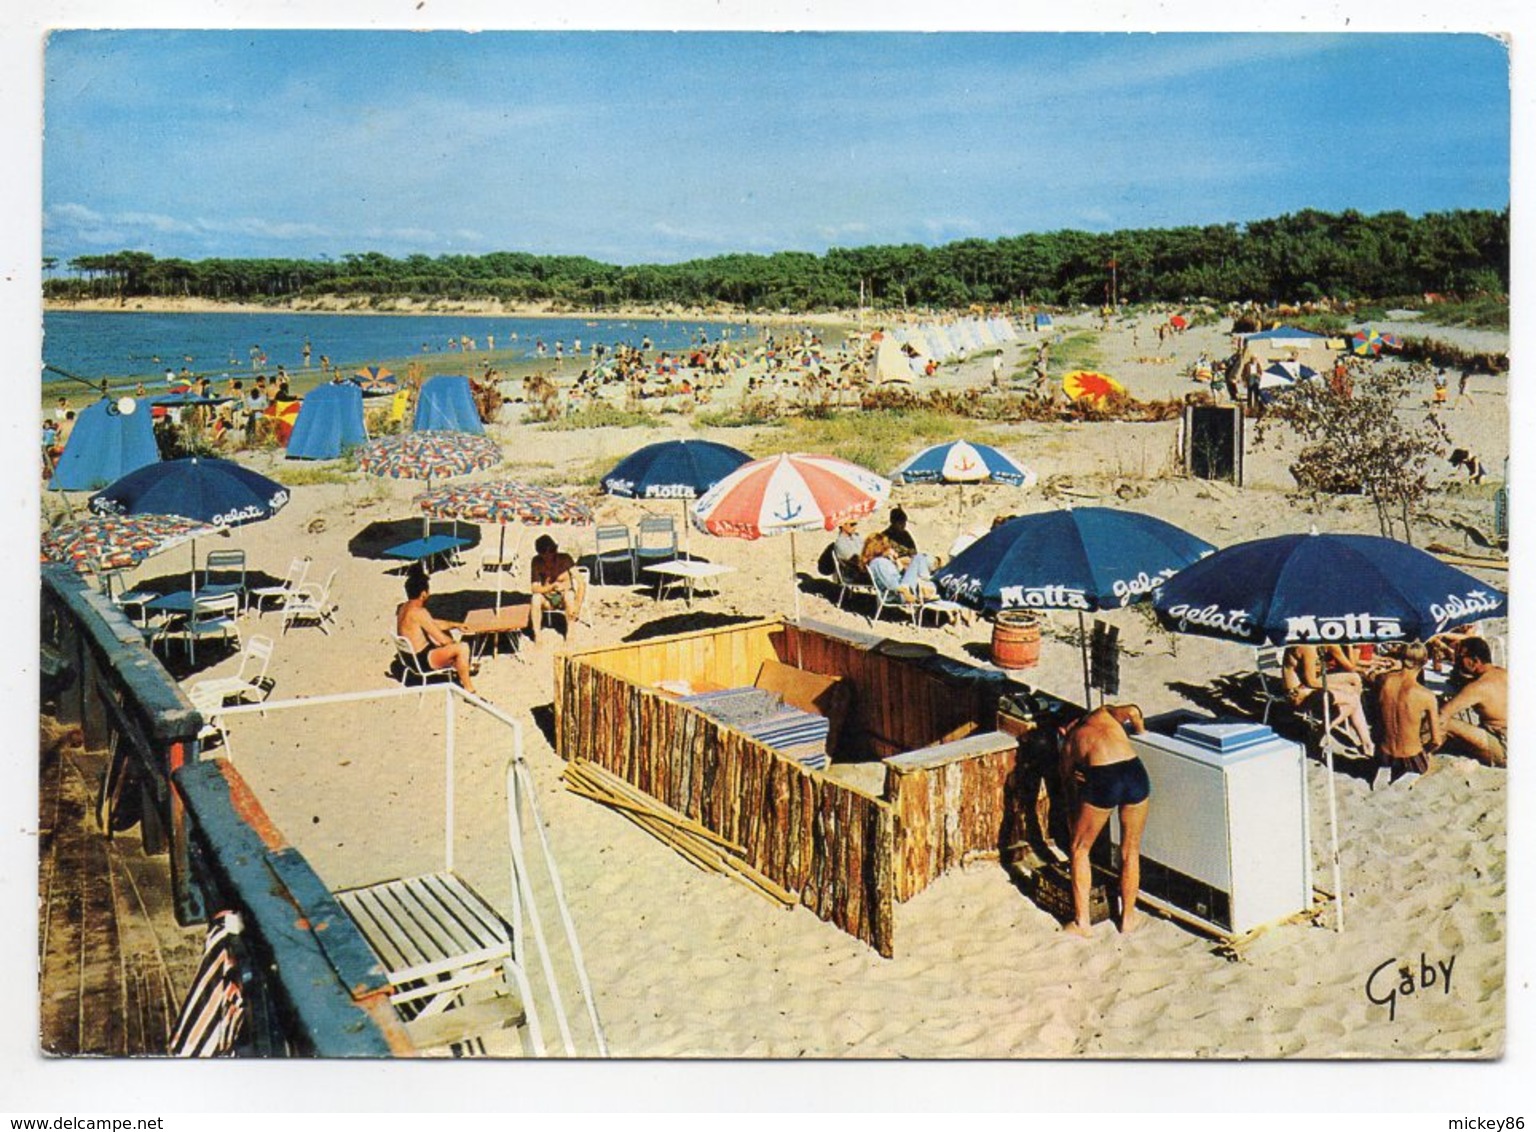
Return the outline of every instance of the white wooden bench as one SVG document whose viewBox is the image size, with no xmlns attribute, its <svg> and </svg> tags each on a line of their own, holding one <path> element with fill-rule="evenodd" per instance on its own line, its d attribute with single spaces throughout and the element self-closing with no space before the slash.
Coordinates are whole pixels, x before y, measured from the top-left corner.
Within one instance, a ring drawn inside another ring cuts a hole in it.
<svg viewBox="0 0 1536 1132">
<path fill-rule="evenodd" d="M 518 974 L 513 965 L 511 930 L 486 900 L 453 873 L 445 872 L 404 879 L 394 879 L 335 894 L 384 966 L 392 988 L 391 1001 L 401 1012 L 414 1039 L 423 1045 L 451 1044 L 479 1037 L 492 1030 L 521 1024 L 524 1018 Z M 470 1006 L 464 993 L 472 988 L 489 992 L 496 997 Z"/>
</svg>

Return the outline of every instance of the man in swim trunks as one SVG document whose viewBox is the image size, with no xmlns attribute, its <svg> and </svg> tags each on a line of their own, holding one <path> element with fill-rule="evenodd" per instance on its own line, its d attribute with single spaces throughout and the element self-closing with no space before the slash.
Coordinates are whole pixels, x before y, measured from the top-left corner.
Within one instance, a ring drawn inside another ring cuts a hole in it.
<svg viewBox="0 0 1536 1132">
<path fill-rule="evenodd" d="M 1079 810 L 1074 827 L 1070 858 L 1075 919 L 1064 927 L 1066 931 L 1088 939 L 1091 935 L 1090 905 L 1091 874 L 1090 853 L 1113 811 L 1118 810 L 1121 824 L 1121 932 L 1134 932 L 1140 920 L 1135 903 L 1139 894 L 1140 842 L 1149 809 L 1150 781 L 1127 736 L 1144 731 L 1143 715 L 1137 705 L 1104 705 L 1080 718 L 1069 730 L 1062 743 L 1062 777 L 1065 782 L 1079 781 Z"/>
<path fill-rule="evenodd" d="M 469 645 L 454 641 L 448 634 L 449 628 L 463 628 L 462 623 L 437 621 L 427 609 L 425 604 L 430 594 L 428 575 L 414 570 L 407 578 L 405 586 L 407 600 L 397 607 L 396 632 L 410 643 L 423 670 L 454 669 L 460 684 L 469 693 L 478 694 L 473 684 Z"/>
<path fill-rule="evenodd" d="M 1481 637 L 1468 637 L 1457 643 L 1455 669 L 1456 675 L 1468 682 L 1439 710 L 1439 721 L 1446 734 L 1448 746 L 1452 744 L 1489 766 L 1507 767 L 1508 686 L 1506 669 L 1493 665 L 1488 641 Z M 1475 723 L 1456 717 L 1463 712 L 1470 712 L 1477 718 Z"/>
<path fill-rule="evenodd" d="M 536 554 L 531 564 L 531 604 L 530 629 L 533 640 L 537 643 L 544 612 L 552 610 L 565 612 L 569 623 L 579 619 L 583 595 L 574 574 L 575 563 L 571 556 L 559 551 L 556 541 L 548 534 L 539 536 L 535 543 Z"/>
<path fill-rule="evenodd" d="M 1419 681 L 1428 659 L 1428 649 L 1423 643 L 1413 642 L 1404 646 L 1399 655 L 1402 667 L 1383 674 L 1376 683 L 1383 737 L 1377 749 L 1378 770 L 1372 788 L 1378 785 L 1383 774 L 1389 775 L 1388 782 L 1393 784 L 1403 777 L 1427 774 L 1431 767 L 1430 755 L 1445 739 L 1434 694 Z"/>
</svg>

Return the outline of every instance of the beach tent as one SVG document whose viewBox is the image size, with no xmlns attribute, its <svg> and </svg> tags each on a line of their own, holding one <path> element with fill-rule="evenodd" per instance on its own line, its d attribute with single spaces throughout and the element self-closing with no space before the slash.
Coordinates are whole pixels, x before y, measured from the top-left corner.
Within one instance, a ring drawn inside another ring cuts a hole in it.
<svg viewBox="0 0 1536 1132">
<path fill-rule="evenodd" d="M 893 336 L 887 334 L 878 344 L 869 364 L 868 379 L 871 384 L 882 384 L 892 382 L 910 383 L 915 374 L 910 360 Z"/>
<path fill-rule="evenodd" d="M 148 406 L 125 397 L 118 401 L 103 399 L 80 411 L 49 486 L 53 490 L 100 490 L 128 473 L 160 460 Z"/>
<path fill-rule="evenodd" d="M 426 380 L 420 390 L 413 426 L 415 430 L 451 431 L 482 435 L 484 431 L 473 397 L 468 378 L 464 376 L 439 375 Z"/>
<path fill-rule="evenodd" d="M 1300 361 L 1320 371 L 1332 365 L 1335 351 L 1330 347 L 1330 341 L 1326 336 L 1287 326 L 1282 326 L 1274 329 L 1242 335 L 1242 359 L 1245 363 L 1249 357 L 1257 357 L 1263 365 L 1280 360 Z"/>
<path fill-rule="evenodd" d="M 1034 325 L 1036 330 L 1053 327 L 1053 320 L 1051 314 L 1044 312 L 1037 312 L 1034 317 Z"/>
<path fill-rule="evenodd" d="M 320 385 L 304 398 L 287 444 L 287 459 L 334 459 L 340 456 L 344 448 L 364 444 L 368 439 L 364 419 L 363 390 L 354 383 Z"/>
</svg>

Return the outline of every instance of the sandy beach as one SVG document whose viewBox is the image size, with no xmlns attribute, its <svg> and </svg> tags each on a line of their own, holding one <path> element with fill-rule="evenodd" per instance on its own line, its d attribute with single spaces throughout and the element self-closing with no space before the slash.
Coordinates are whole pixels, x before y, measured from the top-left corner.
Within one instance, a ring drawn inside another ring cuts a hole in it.
<svg viewBox="0 0 1536 1132">
<path fill-rule="evenodd" d="M 547 732 L 557 632 L 487 662 L 476 680 L 484 696 L 517 718 L 613 1054 L 633 1058 L 1487 1058 L 1501 1055 L 1505 1028 L 1505 773 L 1454 757 L 1412 786 L 1375 792 L 1343 764 L 1335 776 L 1348 932 L 1335 933 L 1331 916 L 1269 930 L 1234 963 L 1208 939 L 1162 917 L 1124 938 L 1106 923 L 1087 944 L 1064 933 L 994 859 L 946 876 L 896 910 L 897 954 L 889 960 L 801 908 L 786 912 L 727 878 L 703 872 L 617 814 L 567 792 Z M 986 423 L 987 432 L 1039 475 L 1035 488 L 896 487 L 920 547 L 944 550 L 959 531 L 1001 513 L 1093 504 L 1132 508 L 1173 522 L 1219 545 L 1303 530 L 1379 534 L 1368 500 L 1296 496 L 1287 468 L 1296 450 L 1275 432 L 1249 447 L 1245 488 L 1176 476 L 1178 421 L 1154 423 Z M 231 727 L 234 756 L 276 822 L 331 884 L 341 886 L 384 863 L 403 872 L 442 849 L 417 800 L 441 789 L 441 717 L 407 699 L 380 710 L 315 709 L 278 727 L 244 716 Z M 248 618 L 243 631 L 275 634 L 275 699 L 386 686 L 400 576 L 386 561 L 353 555 L 348 543 L 369 524 L 420 519 L 411 501 L 423 485 L 354 475 L 294 487 L 291 501 L 273 520 L 236 529 L 217 546 L 244 548 L 251 569 L 281 577 L 292 555 L 310 555 L 312 579 L 336 571 L 337 620 L 328 633 L 300 627 L 282 636 L 278 617 Z M 691 531 L 690 552 L 733 569 L 690 605 L 630 584 L 597 585 L 568 645 L 577 648 L 790 610 L 790 541 L 714 539 Z M 591 505 L 598 524 L 681 513 L 676 501 L 631 501 L 598 494 L 594 475 L 645 443 L 698 434 L 755 451 L 772 449 L 774 426 L 699 429 L 686 413 L 659 415 L 660 427 L 548 431 L 512 402 L 489 430 L 507 456 L 491 476 L 565 485 Z M 1123 634 L 1122 697 L 1150 713 L 1209 705 L 1220 678 L 1253 671 L 1251 649 L 1165 633 L 1136 609 L 1111 615 Z M 1151 314 L 1102 330 L 1081 314 L 1057 320 L 1057 337 L 1092 332 L 1096 364 L 1140 400 L 1175 399 L 1200 388 L 1185 373 L 1199 356 L 1230 352 L 1229 320 L 1196 326 L 1159 347 Z M 469 722 L 459 736 L 457 850 L 460 869 L 495 899 L 507 899 L 502 738 Z M 1454 442 L 1477 451 L 1495 481 L 1509 451 L 1508 375 L 1473 377 L 1470 403 L 1441 413 Z M 1492 529 L 1492 482 L 1476 489 L 1447 465 L 1415 538 L 1476 552 L 1465 531 Z M 1083 697 L 1075 617 L 1050 614 L 1040 664 L 1019 678 L 1072 701 Z M 888 617 L 878 631 L 984 665 L 990 626 L 919 629 Z M 433 575 L 433 609 L 450 618 L 492 601 L 490 576 L 477 576 L 471 549 L 463 567 Z M 1367 992 L 1372 972 L 1455 960 L 1452 978 L 1386 1005 Z M 1328 781 L 1315 764 L 1309 776 L 1314 870 L 1326 888 Z M 807 579 L 800 596 L 804 617 L 865 629 L 863 610 L 836 609 L 830 585 Z M 959 391 L 990 382 L 990 350 L 915 387 Z M 1002 347 L 1006 372 L 1027 371 L 1037 340 L 1033 334 Z M 186 567 L 184 549 L 147 561 L 137 575 L 149 581 Z M 294 465 L 270 450 L 239 458 L 276 477 Z M 733 374 L 711 409 L 739 403 L 752 369 Z M 591 530 L 551 528 L 572 553 L 590 554 Z M 797 545 L 805 574 L 823 541 L 807 535 Z M 923 445 L 915 441 L 873 470 L 885 474 Z M 229 658 L 192 678 L 234 671 Z M 1506 590 L 1507 573 L 1478 575 Z M 526 596 L 525 575 L 507 585 Z"/>
</svg>

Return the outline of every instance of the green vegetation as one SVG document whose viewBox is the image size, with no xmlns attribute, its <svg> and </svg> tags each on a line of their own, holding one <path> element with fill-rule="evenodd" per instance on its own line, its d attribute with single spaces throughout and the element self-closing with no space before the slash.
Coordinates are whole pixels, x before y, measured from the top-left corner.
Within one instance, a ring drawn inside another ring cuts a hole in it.
<svg viewBox="0 0 1536 1132">
<path fill-rule="evenodd" d="M 1093 332 L 1073 333 L 1051 347 L 1050 364 L 1052 370 L 1059 374 L 1079 369 L 1094 370 L 1101 366 L 1101 356 L 1098 351 L 1099 335 Z"/>
<path fill-rule="evenodd" d="M 626 428 L 645 427 L 661 427 L 662 422 L 655 413 L 636 411 L 600 404 L 558 417 L 542 424 L 541 429 L 548 431 L 570 431 L 606 427 Z"/>
<path fill-rule="evenodd" d="M 734 254 L 670 265 L 617 266 L 575 256 L 539 256 L 520 252 L 392 258 L 376 252 L 344 254 L 339 260 L 160 259 L 139 251 L 75 257 L 66 265 L 73 276 L 44 282 L 47 298 L 197 297 L 223 301 L 286 302 L 322 295 L 353 296 L 359 310 L 407 297 L 428 302 L 487 298 L 595 309 L 617 306 L 715 305 L 758 311 L 852 308 L 863 298 L 876 309 L 956 308 L 971 304 L 1103 304 L 1111 298 L 1110 262 L 1114 263 L 1114 297 L 1121 302 L 1358 300 L 1391 295 L 1505 296 L 1509 288 L 1509 211 L 1454 211 L 1413 218 L 1402 212 L 1331 214 L 1310 209 L 1253 223 L 1095 233 L 1068 230 L 984 240 L 968 239 L 937 247 L 914 244 L 831 249 L 821 256 L 796 251 L 762 255 Z"/>
<path fill-rule="evenodd" d="M 356 482 L 356 468 L 341 462 L 299 463 L 284 461 L 273 470 L 272 477 L 285 486 L 291 487 L 330 484 L 340 484 Z"/>
<path fill-rule="evenodd" d="M 832 454 L 885 475 L 920 449 L 960 438 L 1001 445 L 1009 441 L 1001 430 L 979 428 L 975 421 L 953 412 L 929 408 L 908 409 L 882 409 L 817 418 L 800 416 L 778 419 L 777 426 L 746 445 L 748 452 L 758 458 L 786 451 Z"/>
</svg>

